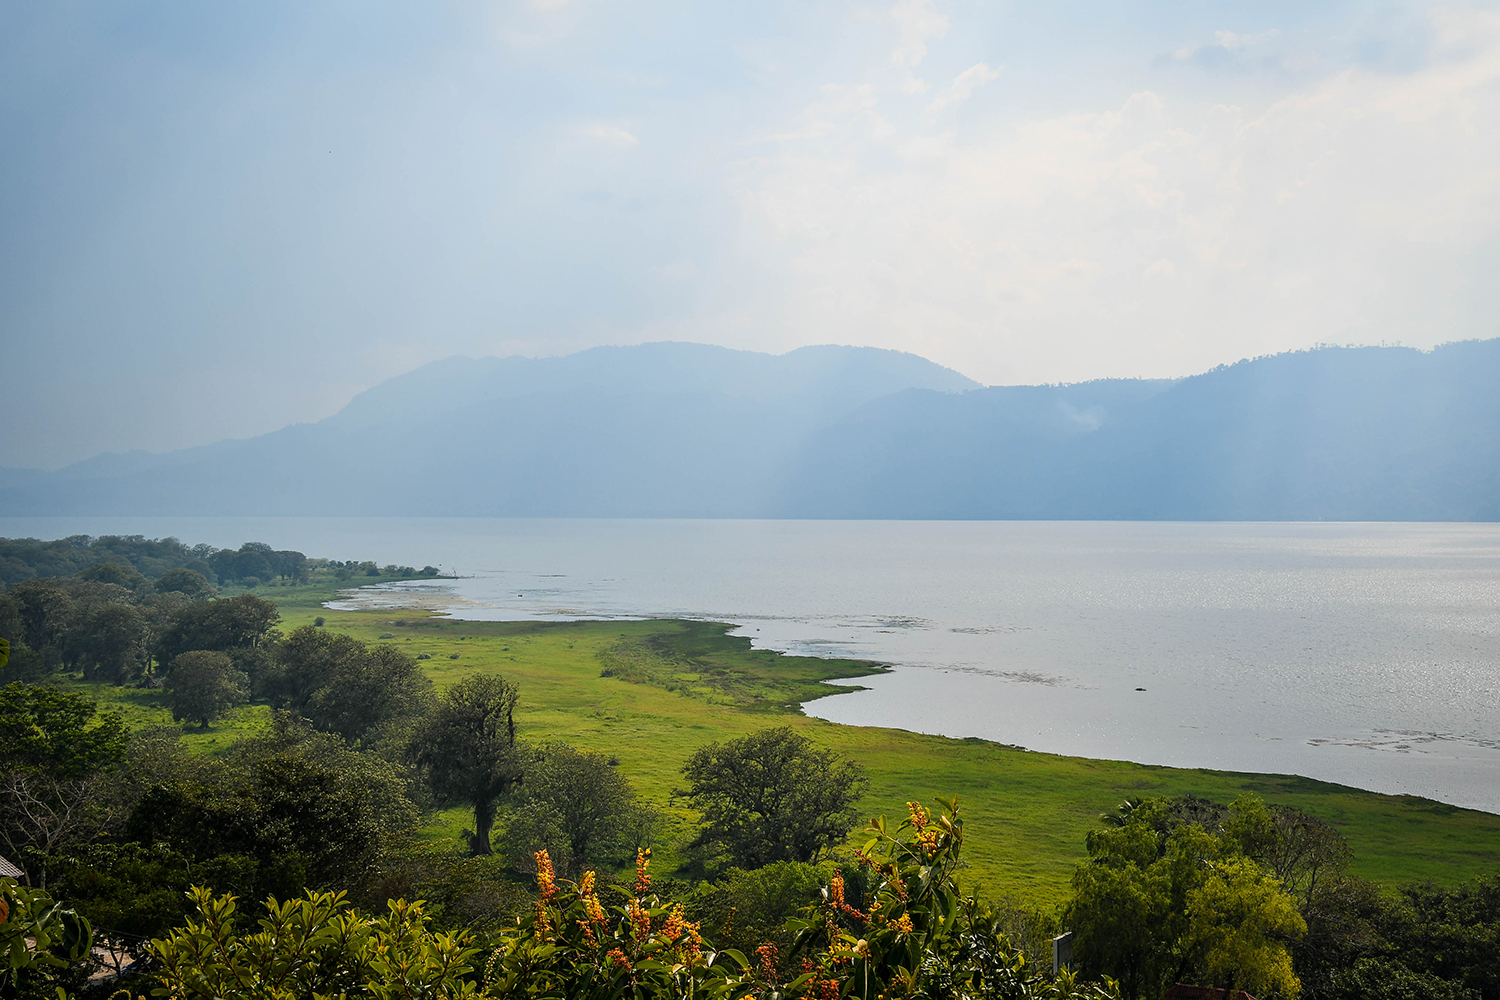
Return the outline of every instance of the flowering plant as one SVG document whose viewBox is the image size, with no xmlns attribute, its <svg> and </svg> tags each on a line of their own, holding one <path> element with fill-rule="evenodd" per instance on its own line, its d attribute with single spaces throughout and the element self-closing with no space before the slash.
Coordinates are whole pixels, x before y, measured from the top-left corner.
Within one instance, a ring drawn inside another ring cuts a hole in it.
<svg viewBox="0 0 1500 1000">
<path fill-rule="evenodd" d="M 936 818 L 918 802 L 908 803 L 908 815 L 893 833 L 882 816 L 867 827 L 869 839 L 856 853 L 857 861 L 874 875 L 874 887 L 864 913 L 847 902 L 843 877 L 835 873 L 819 902 L 794 919 L 794 947 L 802 957 L 802 972 L 781 991 L 786 997 L 826 1000 L 857 996 L 861 1000 L 992 998 L 1007 1000 L 1041 1000 L 1045 998 L 1118 998 L 1116 984 L 1078 984 L 1068 972 L 1054 980 L 1031 967 L 1025 954 L 1011 945 L 994 913 L 974 897 L 962 895 L 956 879 L 963 842 L 963 825 L 956 799 L 942 805 Z"/>
<path fill-rule="evenodd" d="M 705 1000 L 743 996 L 752 988 L 752 970 L 744 955 L 734 950 L 716 952 L 701 936 L 698 924 L 688 920 L 681 904 L 664 904 L 651 890 L 648 848 L 637 854 L 636 880 L 632 890 L 614 890 L 622 898 L 609 904 L 601 900 L 594 872 L 586 872 L 577 883 L 557 879 L 547 851 L 536 852 L 538 899 L 515 932 L 508 932 L 487 963 L 485 992 L 490 995 L 513 997 L 599 998 L 696 997 Z"/>
</svg>

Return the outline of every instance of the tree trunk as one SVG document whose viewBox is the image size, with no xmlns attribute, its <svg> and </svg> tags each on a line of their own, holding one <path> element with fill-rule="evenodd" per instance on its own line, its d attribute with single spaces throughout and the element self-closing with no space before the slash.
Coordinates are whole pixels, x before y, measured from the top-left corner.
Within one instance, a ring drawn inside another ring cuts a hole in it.
<svg viewBox="0 0 1500 1000">
<path fill-rule="evenodd" d="M 471 845 L 471 853 L 476 856 L 493 854 L 490 837 L 494 820 L 495 808 L 492 802 L 485 801 L 474 803 L 475 832 Z"/>
</svg>

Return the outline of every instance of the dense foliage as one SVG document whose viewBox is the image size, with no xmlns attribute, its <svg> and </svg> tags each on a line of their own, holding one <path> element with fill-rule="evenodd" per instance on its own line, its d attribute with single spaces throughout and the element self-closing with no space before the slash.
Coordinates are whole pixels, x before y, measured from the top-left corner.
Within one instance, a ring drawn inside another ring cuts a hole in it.
<svg viewBox="0 0 1500 1000">
<path fill-rule="evenodd" d="M 254 932 L 237 925 L 235 899 L 195 889 L 196 914 L 184 927 L 151 944 L 162 995 L 185 998 L 300 998 L 314 996 L 389 998 L 435 997 L 678 998 L 782 1000 L 891 997 L 1016 1000 L 1115 997 L 1113 985 L 1080 985 L 1070 976 L 1043 975 L 998 931 L 992 912 L 961 892 L 956 880 L 963 830 L 953 805 L 935 820 L 915 804 L 894 835 L 878 820 L 858 857 L 877 884 L 866 913 L 847 903 L 842 875 L 836 872 L 792 925 L 797 935 L 788 955 L 766 943 L 751 957 L 735 949 L 717 950 L 680 904 L 662 899 L 653 889 L 647 850 L 638 851 L 634 885 L 609 891 L 591 870 L 574 882 L 559 880 L 545 850 L 536 855 L 536 903 L 516 925 L 484 937 L 436 930 L 420 903 L 392 900 L 380 918 L 353 910 L 339 894 L 315 893 L 285 903 L 269 900 Z"/>
<path fill-rule="evenodd" d="M 843 841 L 857 821 L 855 806 L 867 783 L 860 765 L 844 760 L 787 727 L 777 727 L 736 739 L 704 746 L 691 757 L 683 771 L 689 784 L 684 796 L 704 815 L 704 828 L 692 846 L 711 857 L 722 852 L 740 867 L 756 867 L 777 861 L 809 862 L 817 860 L 835 845 Z"/>
</svg>

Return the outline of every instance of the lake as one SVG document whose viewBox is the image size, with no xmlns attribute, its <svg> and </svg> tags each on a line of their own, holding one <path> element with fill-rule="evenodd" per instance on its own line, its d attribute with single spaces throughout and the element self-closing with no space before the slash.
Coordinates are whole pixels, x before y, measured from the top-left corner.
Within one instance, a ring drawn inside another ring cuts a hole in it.
<svg viewBox="0 0 1500 1000">
<path fill-rule="evenodd" d="M 140 533 L 231 546 L 253 539 L 319 556 L 444 567 L 463 579 L 391 586 L 350 599 L 359 605 L 429 606 L 469 620 L 672 616 L 732 621 L 759 646 L 798 653 L 862 657 L 895 665 L 891 674 L 860 681 L 868 690 L 811 702 L 807 713 L 834 721 L 988 739 L 1044 751 L 1182 766 L 1292 773 L 1500 812 L 1500 525 L 1062 522 L 620 521 L 436 518 L 2 518 L 0 534 L 59 537 L 74 533 Z"/>
</svg>

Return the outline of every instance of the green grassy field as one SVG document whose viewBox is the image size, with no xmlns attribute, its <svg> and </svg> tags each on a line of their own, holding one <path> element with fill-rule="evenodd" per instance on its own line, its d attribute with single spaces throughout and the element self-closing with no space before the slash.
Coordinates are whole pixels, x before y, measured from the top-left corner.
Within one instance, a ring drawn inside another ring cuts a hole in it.
<svg viewBox="0 0 1500 1000">
<path fill-rule="evenodd" d="M 1500 817 L 1416 798 L 1382 795 L 1298 777 L 1170 768 L 1034 753 L 973 739 L 949 739 L 890 729 L 841 726 L 801 716 L 796 703 L 841 689 L 824 683 L 831 677 L 857 677 L 879 670 L 867 663 L 786 656 L 750 649 L 748 640 L 725 635 L 726 625 L 672 620 L 558 623 L 486 623 L 453 621 L 414 611 L 331 611 L 322 606 L 330 591 L 319 586 L 265 590 L 279 604 L 287 630 L 324 616 L 326 627 L 430 657 L 422 662 L 440 687 L 474 672 L 500 672 L 520 686 L 522 730 L 529 739 L 553 738 L 613 755 L 639 792 L 667 816 L 657 855 L 669 865 L 672 843 L 687 833 L 693 817 L 672 795 L 683 762 L 698 746 L 783 723 L 865 764 L 872 780 L 862 807 L 867 814 L 903 815 L 905 800 L 958 797 L 967 821 L 971 883 L 987 894 L 1047 908 L 1062 899 L 1088 829 L 1126 797 L 1192 793 L 1224 802 L 1251 790 L 1270 802 L 1296 806 L 1336 824 L 1356 851 L 1355 872 L 1385 884 L 1426 879 L 1448 884 L 1500 868 Z M 133 725 L 170 721 L 156 693 L 86 686 L 100 701 L 119 708 Z M 264 706 L 247 706 L 206 733 L 188 730 L 189 745 L 210 752 L 265 724 L 269 714 Z M 435 838 L 455 834 L 464 818 L 457 810 L 437 816 L 427 833 Z"/>
</svg>

